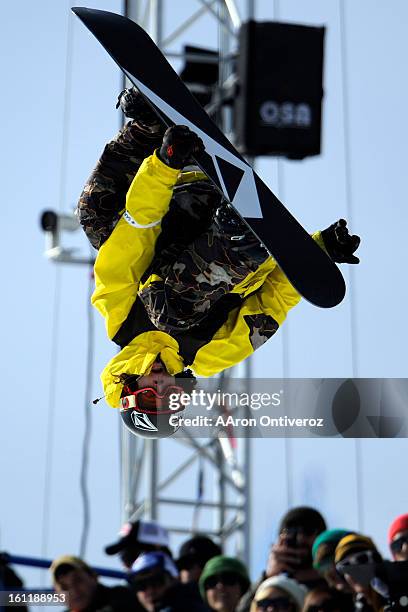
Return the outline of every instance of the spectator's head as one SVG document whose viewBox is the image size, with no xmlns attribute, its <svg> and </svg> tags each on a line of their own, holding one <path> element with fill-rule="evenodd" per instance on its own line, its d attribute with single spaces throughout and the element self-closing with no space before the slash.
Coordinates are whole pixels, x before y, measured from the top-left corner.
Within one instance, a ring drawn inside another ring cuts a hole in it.
<svg viewBox="0 0 408 612">
<path fill-rule="evenodd" d="M 254 598 L 251 605 L 250 612 L 300 612 L 307 592 L 306 588 L 293 579 L 288 577 L 284 574 L 280 574 L 269 578 L 262 582 L 256 591 Z"/>
<path fill-rule="evenodd" d="M 325 579 L 330 586 L 340 591 L 350 591 L 349 586 L 342 576 L 336 571 L 335 564 L 335 552 L 337 545 L 341 539 L 351 532 L 343 529 L 326 530 L 319 534 L 315 540 L 312 548 L 313 566 Z"/>
<path fill-rule="evenodd" d="M 217 612 L 234 612 L 242 595 L 247 591 L 250 585 L 250 581 L 247 570 L 244 564 L 237 559 L 221 555 L 219 555 L 209 560 L 205 565 L 199 580 L 199 587 L 202 596 L 209 608 Z"/>
<path fill-rule="evenodd" d="M 346 596 L 331 588 L 322 586 L 314 589 L 308 592 L 305 599 L 302 612 L 353 612 L 354 608 L 351 596 Z"/>
<path fill-rule="evenodd" d="M 316 510 L 312 508 L 304 506 L 305 507 L 296 507 L 287 512 L 284 516 L 279 527 L 279 532 L 288 546 L 312 548 L 315 538 L 326 529 L 326 524 L 321 514 Z"/>
<path fill-rule="evenodd" d="M 221 555 L 221 548 L 208 537 L 202 535 L 198 535 L 183 543 L 179 552 L 179 557 L 177 561 L 177 565 L 180 572 L 180 579 L 182 583 L 194 582 L 198 582 L 203 569 L 206 563 L 213 557 Z"/>
<path fill-rule="evenodd" d="M 78 612 L 85 610 L 89 607 L 95 595 L 98 583 L 96 574 L 84 561 L 75 556 L 65 555 L 54 560 L 50 568 L 54 587 L 57 593 L 67 592 L 69 605 L 69 609 Z"/>
<path fill-rule="evenodd" d="M 391 525 L 389 529 L 388 538 L 390 548 L 395 561 L 408 561 L 408 514 L 403 514 L 396 518 Z"/>
<path fill-rule="evenodd" d="M 126 568 L 130 568 L 138 556 L 142 553 L 160 550 L 171 556 L 169 549 L 169 537 L 168 532 L 164 527 L 153 521 L 140 520 L 126 523 L 122 527 L 119 533 L 120 537 L 118 541 L 106 547 L 105 552 L 109 555 L 119 554 L 122 562 Z"/>
<path fill-rule="evenodd" d="M 355 594 L 363 594 L 369 601 L 372 597 L 372 589 L 359 583 L 347 572 L 347 568 L 353 565 L 359 565 L 377 562 L 381 562 L 382 558 L 373 541 L 368 537 L 358 534 L 349 534 L 340 540 L 336 548 L 335 557 L 336 570 L 343 576 Z"/>
<path fill-rule="evenodd" d="M 132 567 L 129 576 L 129 583 L 135 591 L 140 605 L 148 612 L 154 612 L 156 603 L 162 599 L 168 589 L 177 581 L 178 573 L 176 566 L 170 557 L 161 551 L 156 552 L 149 552 L 139 555 Z"/>
<path fill-rule="evenodd" d="M 153 364 L 150 371 L 142 376 L 123 374 L 118 378 L 123 384 L 120 401 L 120 415 L 125 426 L 132 433 L 143 437 L 156 439 L 170 436 L 174 434 L 180 426 L 185 407 L 185 403 L 182 400 L 185 395 L 190 393 L 196 384 L 196 379 L 189 369 L 174 375 L 169 373 L 161 360 L 157 359 Z"/>
</svg>

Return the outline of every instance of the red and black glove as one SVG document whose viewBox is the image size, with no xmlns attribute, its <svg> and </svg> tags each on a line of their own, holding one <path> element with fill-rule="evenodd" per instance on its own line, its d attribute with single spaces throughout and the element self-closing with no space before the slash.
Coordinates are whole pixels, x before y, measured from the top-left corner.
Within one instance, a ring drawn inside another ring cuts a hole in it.
<svg viewBox="0 0 408 612">
<path fill-rule="evenodd" d="M 321 232 L 325 247 L 329 255 L 335 262 L 340 263 L 359 264 L 359 258 L 353 255 L 359 246 L 360 242 L 360 237 L 356 235 L 350 235 L 347 228 L 347 222 L 342 218 Z"/>
<path fill-rule="evenodd" d="M 175 169 L 181 169 L 194 161 L 190 158 L 200 155 L 204 150 L 204 144 L 200 138 L 186 126 L 180 125 L 176 125 L 167 129 L 163 137 L 162 145 L 158 153 L 159 158 L 168 166 Z"/>
</svg>

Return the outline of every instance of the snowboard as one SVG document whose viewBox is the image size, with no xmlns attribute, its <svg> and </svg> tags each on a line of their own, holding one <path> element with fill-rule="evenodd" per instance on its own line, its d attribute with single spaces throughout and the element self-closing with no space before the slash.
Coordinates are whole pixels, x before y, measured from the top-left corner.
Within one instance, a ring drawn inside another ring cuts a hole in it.
<svg viewBox="0 0 408 612">
<path fill-rule="evenodd" d="M 345 293 L 345 283 L 339 269 L 266 185 L 211 119 L 193 96 L 147 33 L 138 25 L 126 17 L 102 10 L 75 7 L 71 9 L 97 39 L 128 78 L 144 97 L 167 126 L 178 124 L 186 125 L 202 139 L 205 146 L 205 152 L 196 159 L 197 164 L 232 206 L 262 244 L 275 259 L 291 283 L 303 297 L 314 305 L 326 308 L 335 306 L 342 301 Z"/>
</svg>

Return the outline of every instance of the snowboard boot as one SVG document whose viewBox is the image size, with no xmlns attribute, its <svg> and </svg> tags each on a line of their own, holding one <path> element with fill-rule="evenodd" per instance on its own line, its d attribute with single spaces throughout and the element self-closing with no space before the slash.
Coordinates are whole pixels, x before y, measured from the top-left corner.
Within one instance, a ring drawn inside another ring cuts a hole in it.
<svg viewBox="0 0 408 612">
<path fill-rule="evenodd" d="M 222 205 L 217 209 L 215 217 L 215 222 L 219 230 L 223 235 L 228 236 L 231 241 L 243 241 L 248 231 L 247 227 L 228 203 L 224 201 Z"/>
<path fill-rule="evenodd" d="M 250 261 L 254 264 L 260 265 L 268 256 L 268 252 L 245 223 L 241 220 L 239 216 L 229 204 L 224 200 L 223 204 L 217 209 L 214 221 L 219 231 L 231 244 L 231 250 L 241 253 L 242 257 Z"/>
<path fill-rule="evenodd" d="M 356 235 L 350 235 L 347 228 L 347 222 L 343 219 L 341 219 L 334 223 L 324 230 L 321 231 L 321 235 L 326 249 L 331 259 L 337 263 L 359 264 L 359 259 L 353 253 L 358 249 L 360 242 L 360 237 Z"/>
<path fill-rule="evenodd" d="M 119 94 L 116 105 L 116 110 L 120 107 L 125 116 L 134 120 L 143 128 L 151 132 L 159 132 L 164 133 L 165 127 L 151 107 L 145 100 L 142 95 L 138 92 L 136 88 L 132 87 L 133 88 L 125 89 Z"/>
</svg>

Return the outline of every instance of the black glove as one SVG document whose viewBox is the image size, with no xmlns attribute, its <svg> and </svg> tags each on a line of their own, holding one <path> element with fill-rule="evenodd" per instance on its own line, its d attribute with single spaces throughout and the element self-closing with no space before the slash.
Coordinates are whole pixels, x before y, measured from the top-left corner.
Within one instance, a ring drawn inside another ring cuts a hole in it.
<svg viewBox="0 0 408 612">
<path fill-rule="evenodd" d="M 144 127 L 151 128 L 157 125 L 158 126 L 162 123 L 149 104 L 145 100 L 142 95 L 138 92 L 136 88 L 133 87 L 128 89 L 124 89 L 119 95 L 117 100 L 116 109 L 120 108 L 126 116 L 135 120 Z"/>
<path fill-rule="evenodd" d="M 200 138 L 186 126 L 180 125 L 176 125 L 167 129 L 163 137 L 162 145 L 158 153 L 160 159 L 168 166 L 175 169 L 180 169 L 192 162 L 191 157 L 196 156 L 204 151 L 204 144 Z"/>
<path fill-rule="evenodd" d="M 343 219 L 339 220 L 321 232 L 325 247 L 329 255 L 335 262 L 340 263 L 358 264 L 360 260 L 352 254 L 359 248 L 360 241 L 360 237 L 356 235 L 350 235 L 347 228 L 347 222 Z"/>
</svg>

